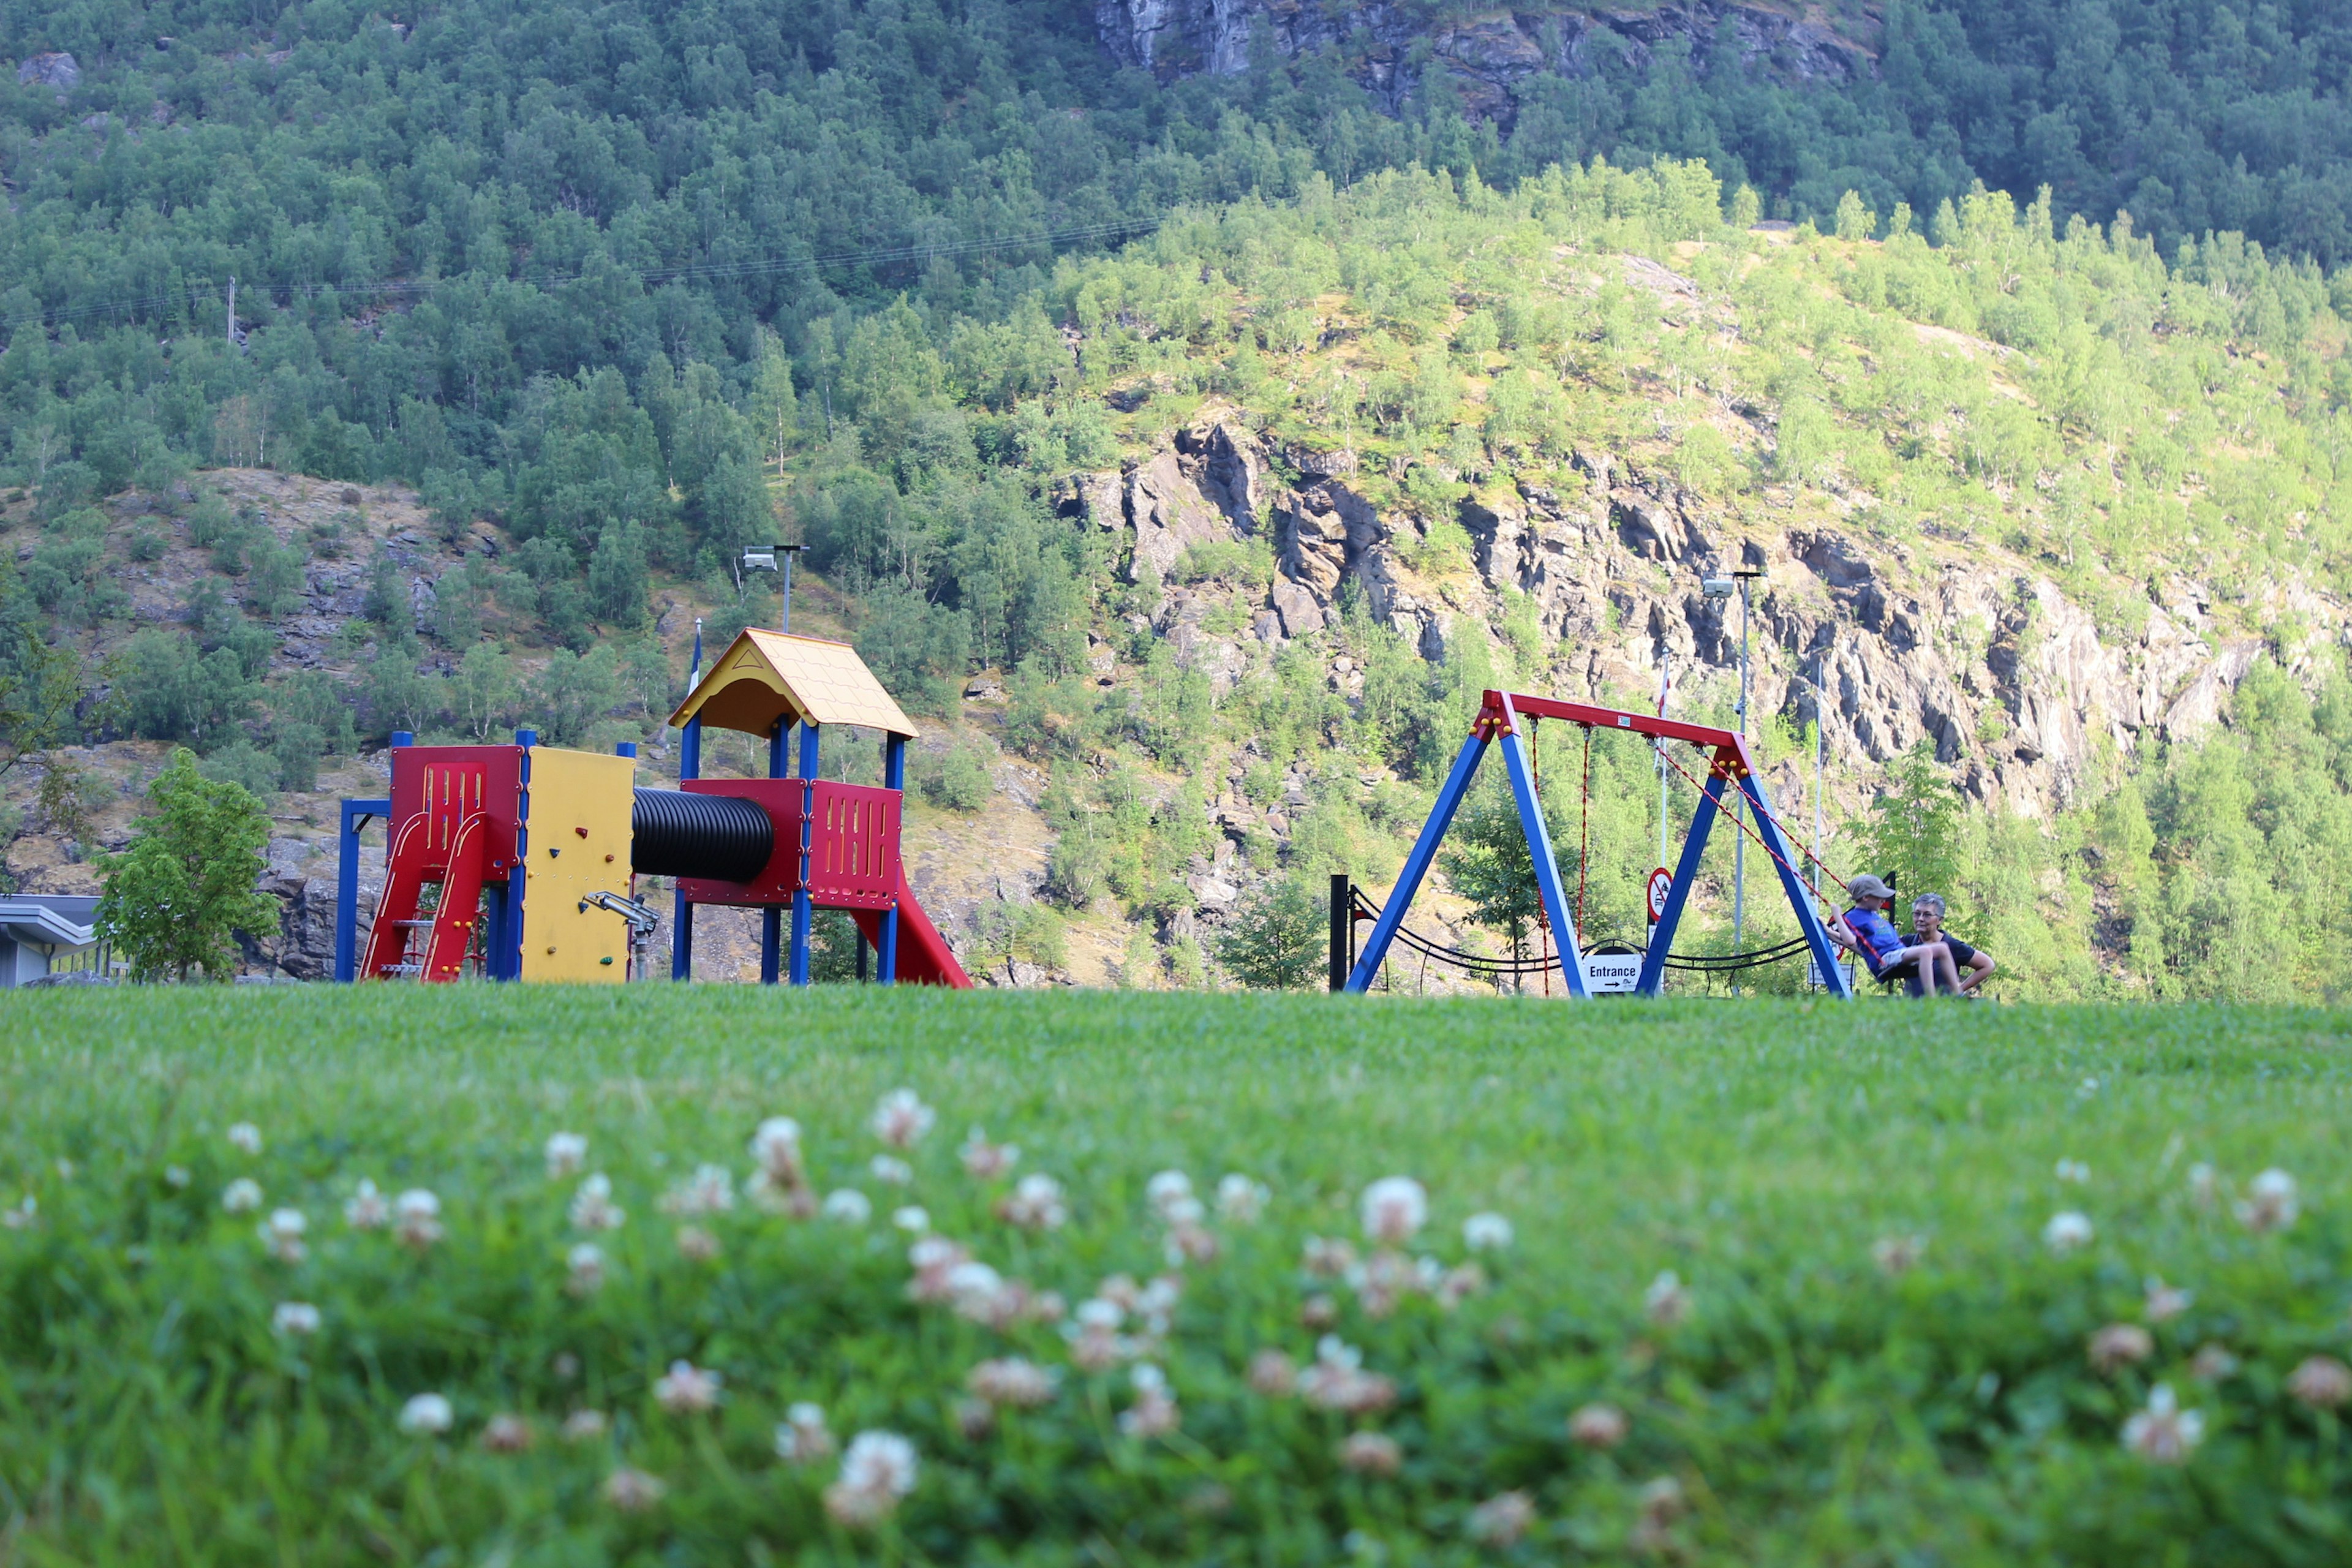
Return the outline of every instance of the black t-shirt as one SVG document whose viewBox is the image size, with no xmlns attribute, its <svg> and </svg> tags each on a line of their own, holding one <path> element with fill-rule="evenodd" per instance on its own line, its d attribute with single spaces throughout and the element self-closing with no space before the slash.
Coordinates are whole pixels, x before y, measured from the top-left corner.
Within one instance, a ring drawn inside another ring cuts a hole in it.
<svg viewBox="0 0 2352 1568">
<path fill-rule="evenodd" d="M 1969 968 L 1977 952 L 1972 946 L 1947 932 L 1939 938 L 1949 949 L 1956 973 L 1962 982 L 1966 981 Z M 1903 976 L 1906 994 L 1911 996 L 1922 996 L 1925 993 L 1916 962 L 1904 964 L 1896 973 Z M 1937 977 L 1938 994 L 1943 994 L 1944 986 L 1939 970 Z"/>
</svg>

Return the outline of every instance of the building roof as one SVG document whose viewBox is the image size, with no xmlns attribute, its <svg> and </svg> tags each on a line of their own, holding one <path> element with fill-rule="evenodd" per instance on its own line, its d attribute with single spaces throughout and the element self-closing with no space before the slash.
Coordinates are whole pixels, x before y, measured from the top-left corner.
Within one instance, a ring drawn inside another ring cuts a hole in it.
<svg viewBox="0 0 2352 1568">
<path fill-rule="evenodd" d="M 698 714 L 706 727 L 730 729 L 759 736 L 772 733 L 780 719 L 822 725 L 854 725 L 911 739 L 919 732 L 850 645 L 834 640 L 747 628 L 730 646 L 668 721 L 678 728 Z"/>
<path fill-rule="evenodd" d="M 99 899 L 89 896 L 43 895 L 13 895 L 0 899 L 0 935 L 19 942 L 45 948 L 79 948 L 90 945 L 96 939 L 92 922 Z"/>
</svg>

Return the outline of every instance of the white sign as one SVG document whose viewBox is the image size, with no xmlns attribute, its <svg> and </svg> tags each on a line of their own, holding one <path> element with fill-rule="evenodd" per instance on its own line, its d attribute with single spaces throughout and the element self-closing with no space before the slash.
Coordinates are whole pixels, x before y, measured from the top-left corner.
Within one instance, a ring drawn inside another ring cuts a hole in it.
<svg viewBox="0 0 2352 1568">
<path fill-rule="evenodd" d="M 1662 920 L 1673 886 L 1673 874 L 1664 868 L 1658 868 L 1652 873 L 1647 885 L 1647 901 L 1649 921 L 1654 924 Z"/>
<path fill-rule="evenodd" d="M 1634 990 L 1644 957 L 1641 952 L 1596 952 L 1584 955 L 1583 965 L 1587 992 L 1592 994 L 1630 994 Z"/>
</svg>

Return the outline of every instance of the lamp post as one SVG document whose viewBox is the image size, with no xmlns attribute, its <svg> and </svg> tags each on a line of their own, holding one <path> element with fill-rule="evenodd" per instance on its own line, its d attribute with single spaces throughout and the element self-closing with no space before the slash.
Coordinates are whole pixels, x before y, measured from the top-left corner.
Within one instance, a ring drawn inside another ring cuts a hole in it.
<svg viewBox="0 0 2352 1568">
<path fill-rule="evenodd" d="M 1720 604 L 1728 599 L 1736 585 L 1741 605 L 1740 689 L 1736 710 L 1741 739 L 1746 740 L 1750 692 L 1750 643 L 1749 633 L 1751 584 L 1765 575 L 1762 566 L 1738 568 L 1727 575 L 1703 579 L 1702 589 L 1708 600 Z M 1744 871 L 1746 834 L 1744 830 L 1735 836 L 1734 952 L 1744 951 Z M 1736 819 L 1744 813 L 1744 794 L 1732 802 Z"/>
<path fill-rule="evenodd" d="M 735 574 L 740 596 L 746 573 L 761 571 L 779 573 L 782 596 L 779 630 L 788 634 L 790 630 L 790 605 L 793 557 L 806 548 L 804 544 L 769 544 L 742 546 L 735 563 Z"/>
</svg>

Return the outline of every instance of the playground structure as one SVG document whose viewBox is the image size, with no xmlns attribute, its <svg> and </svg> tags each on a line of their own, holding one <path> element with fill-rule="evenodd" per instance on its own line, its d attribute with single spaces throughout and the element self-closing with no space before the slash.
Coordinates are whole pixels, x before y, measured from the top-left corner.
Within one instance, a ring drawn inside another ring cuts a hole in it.
<svg viewBox="0 0 2352 1568">
<path fill-rule="evenodd" d="M 1815 902 L 1822 895 L 1798 867 L 1802 855 L 1780 827 L 1742 735 L 1733 731 L 1652 715 L 1491 689 L 1384 906 L 1370 906 L 1335 878 L 1331 926 L 1334 990 L 1367 992 L 1400 936 L 1411 949 L 1485 974 L 1560 972 L 1569 995 L 1580 1000 L 1593 994 L 1592 952 L 1583 946 L 1576 906 L 1570 906 L 1561 881 L 1521 729 L 1549 718 L 1581 727 L 1641 734 L 1659 742 L 1662 760 L 1691 777 L 1665 751 L 1664 742 L 1686 742 L 1711 753 L 1696 810 L 1631 988 L 1636 995 L 1660 995 L 1666 968 L 1732 969 L 1809 951 L 1823 988 L 1844 999 L 1855 993 Z M 1403 928 L 1404 918 L 1490 745 L 1500 745 L 1520 823 L 1533 861 L 1546 939 L 1559 942 L 1559 957 L 1537 963 L 1485 959 L 1443 947 Z M 1733 955 L 1727 960 L 1687 959 L 1671 952 L 1673 942 L 1727 786 L 1735 786 L 1747 803 L 1754 824 L 1735 821 L 1771 858 L 1798 923 L 1801 937 L 1765 953 Z M 1354 923 L 1369 914 L 1373 929 L 1359 951 L 1353 941 Z"/>
<path fill-rule="evenodd" d="M 906 744 L 918 731 L 851 647 L 831 640 L 748 628 L 728 647 L 669 720 L 681 732 L 678 789 L 636 788 L 634 745 L 611 757 L 539 745 L 532 731 L 518 731 L 514 745 L 418 747 L 394 735 L 390 796 L 342 802 L 335 978 L 452 982 L 470 973 L 496 980 L 617 983 L 631 977 L 635 954 L 656 921 L 634 891 L 638 874 L 675 878 L 671 978 L 691 978 L 695 909 L 708 904 L 762 911 L 761 981 L 808 985 L 814 910 L 846 910 L 860 932 L 860 973 L 870 947 L 877 978 L 968 988 L 971 983 L 908 885 L 900 848 Z M 856 785 L 819 778 L 822 730 L 839 724 L 877 730 L 883 734 L 883 785 Z M 707 724 L 768 740 L 768 778 L 701 779 L 701 735 Z M 361 828 L 379 816 L 389 826 L 385 884 L 362 953 L 356 912 Z"/>
</svg>

